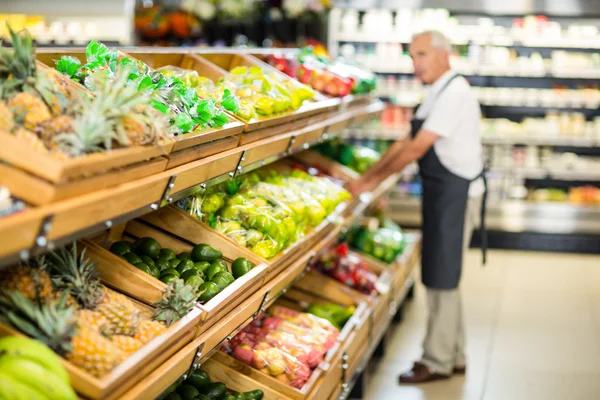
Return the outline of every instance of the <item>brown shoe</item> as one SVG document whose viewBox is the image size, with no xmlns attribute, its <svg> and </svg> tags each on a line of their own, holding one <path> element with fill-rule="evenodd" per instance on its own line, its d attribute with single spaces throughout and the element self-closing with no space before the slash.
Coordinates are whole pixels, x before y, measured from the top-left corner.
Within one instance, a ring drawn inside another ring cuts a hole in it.
<svg viewBox="0 0 600 400">
<path fill-rule="evenodd" d="M 455 366 L 453 370 L 453 374 L 456 375 L 465 375 L 466 373 L 466 366 Z"/>
<path fill-rule="evenodd" d="M 411 370 L 399 376 L 399 382 L 402 384 L 417 384 L 430 382 L 440 380 L 449 379 L 451 376 L 436 373 L 432 373 L 423 363 L 416 362 Z"/>
</svg>

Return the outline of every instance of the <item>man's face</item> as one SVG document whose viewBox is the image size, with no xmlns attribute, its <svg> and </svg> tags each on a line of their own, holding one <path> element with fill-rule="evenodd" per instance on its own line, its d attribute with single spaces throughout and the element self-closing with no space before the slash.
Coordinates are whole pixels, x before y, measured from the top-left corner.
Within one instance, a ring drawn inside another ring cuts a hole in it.
<svg viewBox="0 0 600 400">
<path fill-rule="evenodd" d="M 438 49 L 432 46 L 430 35 L 425 35 L 417 38 L 412 41 L 409 47 L 409 53 L 412 58 L 414 67 L 415 75 L 420 81 L 426 84 L 431 84 L 439 78 L 447 68 L 448 60 L 448 52 L 444 50 Z"/>
</svg>

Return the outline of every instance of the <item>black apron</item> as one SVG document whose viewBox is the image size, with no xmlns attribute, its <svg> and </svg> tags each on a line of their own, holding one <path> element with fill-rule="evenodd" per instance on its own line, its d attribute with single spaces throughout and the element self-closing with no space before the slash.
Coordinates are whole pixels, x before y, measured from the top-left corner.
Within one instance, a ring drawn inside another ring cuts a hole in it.
<svg viewBox="0 0 600 400">
<path fill-rule="evenodd" d="M 484 181 L 485 189 L 482 200 L 481 217 L 481 240 L 483 255 L 483 263 L 486 264 L 487 237 L 485 227 L 485 212 L 487 192 L 487 184 L 483 170 L 473 181 L 463 178 L 450 171 L 440 162 L 433 145 L 424 156 L 418 162 L 423 187 L 422 206 L 422 232 L 423 236 L 422 251 L 422 281 L 426 287 L 438 289 L 457 289 L 460 280 L 462 267 L 464 226 L 470 183 L 481 177 Z M 425 120 L 413 119 L 411 123 L 411 138 L 415 137 L 422 126 Z M 436 95 L 436 99 L 458 75 L 454 75 Z"/>
</svg>

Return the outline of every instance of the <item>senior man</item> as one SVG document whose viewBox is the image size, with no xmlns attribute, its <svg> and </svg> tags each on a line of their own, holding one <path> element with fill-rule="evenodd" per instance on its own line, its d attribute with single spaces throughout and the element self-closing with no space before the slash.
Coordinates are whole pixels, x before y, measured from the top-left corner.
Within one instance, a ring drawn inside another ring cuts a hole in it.
<svg viewBox="0 0 600 400">
<path fill-rule="evenodd" d="M 423 239 L 421 277 L 427 291 L 428 321 L 422 359 L 414 364 L 413 368 L 399 377 L 400 383 L 415 384 L 449 378 L 453 374 L 464 374 L 466 369 L 464 324 L 459 289 L 464 250 L 468 247 L 474 226 L 480 217 L 484 232 L 485 182 L 480 134 L 480 105 L 467 80 L 453 71 L 450 66 L 450 41 L 438 31 L 427 31 L 414 36 L 409 48 L 414 66 L 415 76 L 430 87 L 422 103 L 418 108 L 411 123 L 411 140 L 393 144 L 380 160 L 359 179 L 348 184 L 348 189 L 355 195 L 371 190 L 376 183 L 401 170 L 417 159 L 423 186 L 422 207 L 422 227 Z M 485 240 L 482 240 L 485 264 Z"/>
</svg>

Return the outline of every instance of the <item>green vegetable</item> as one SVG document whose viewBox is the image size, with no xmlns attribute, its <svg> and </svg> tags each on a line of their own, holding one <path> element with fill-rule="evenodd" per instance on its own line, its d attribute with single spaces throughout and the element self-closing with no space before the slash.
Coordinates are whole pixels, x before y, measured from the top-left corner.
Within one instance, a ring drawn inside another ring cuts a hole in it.
<svg viewBox="0 0 600 400">
<path fill-rule="evenodd" d="M 143 263 L 147 264 L 148 266 L 156 268 L 156 264 L 154 260 L 151 258 L 145 255 L 140 255 L 140 259 L 141 259 Z"/>
<path fill-rule="evenodd" d="M 207 302 L 210 300 L 220 292 L 220 289 L 218 285 L 213 282 L 206 282 L 200 286 L 199 291 L 201 293 L 198 299 L 198 301 L 202 302 L 203 303 Z"/>
<path fill-rule="evenodd" d="M 180 274 L 188 270 L 195 269 L 195 265 L 193 261 L 189 260 L 180 260 L 176 268 Z"/>
<path fill-rule="evenodd" d="M 166 248 L 162 248 L 159 253 L 159 257 L 164 258 L 168 260 L 170 260 L 177 257 L 174 251 L 170 249 Z"/>
<path fill-rule="evenodd" d="M 251 391 L 243 393 L 244 399 L 245 400 L 262 400 L 262 399 L 264 396 L 264 392 L 261 390 L 255 390 Z"/>
<path fill-rule="evenodd" d="M 110 251 L 114 254 L 119 255 L 123 255 L 133 250 L 132 245 L 130 242 L 123 241 L 120 241 L 113 243 L 110 248 Z"/>
<path fill-rule="evenodd" d="M 161 281 L 166 284 L 169 284 L 179 279 L 179 277 L 175 275 L 169 274 L 164 274 L 166 275 L 161 275 L 160 278 Z"/>
<path fill-rule="evenodd" d="M 221 290 L 225 289 L 228 286 L 235 281 L 235 279 L 230 273 L 226 272 L 220 272 L 216 274 L 210 280 L 210 281 L 216 284 L 219 288 Z"/>
<path fill-rule="evenodd" d="M 207 280 L 212 280 L 215 275 L 221 272 L 227 272 L 228 270 L 226 264 L 224 266 L 222 263 L 218 262 L 213 262 L 210 266 L 205 272 L 205 276 Z"/>
<path fill-rule="evenodd" d="M 172 392 L 174 393 L 171 393 L 162 399 L 165 400 L 183 400 L 183 399 L 178 393 Z"/>
<path fill-rule="evenodd" d="M 192 277 L 196 277 L 198 276 L 196 271 L 194 269 L 190 269 L 185 271 L 180 274 L 180 278 L 187 282 L 188 278 Z"/>
<path fill-rule="evenodd" d="M 237 279 L 249 272 L 253 267 L 253 264 L 246 258 L 239 258 L 235 260 L 232 262 L 231 267 L 232 274 L 235 279 Z"/>
<path fill-rule="evenodd" d="M 306 312 L 327 320 L 331 322 L 338 330 L 341 330 L 348 320 L 351 318 L 355 311 L 355 306 L 350 306 L 345 308 L 335 304 L 327 303 L 329 304 L 311 304 L 306 310 Z"/>
<path fill-rule="evenodd" d="M 163 257 L 159 258 L 158 258 L 155 263 L 157 268 L 161 271 L 162 271 L 171 267 L 170 266 L 169 260 Z"/>
<path fill-rule="evenodd" d="M 227 388 L 225 384 L 220 382 L 215 382 L 204 386 L 201 391 L 202 394 L 206 396 L 210 399 L 221 399 L 226 394 Z"/>
<path fill-rule="evenodd" d="M 191 252 L 181 252 L 177 257 L 178 259 L 183 260 L 187 259 L 191 259 Z"/>
<path fill-rule="evenodd" d="M 206 272 L 208 268 L 209 268 L 211 264 L 209 262 L 203 261 L 198 262 L 194 263 L 194 269 L 199 273 L 203 273 L 201 274 L 206 275 Z"/>
<path fill-rule="evenodd" d="M 177 258 L 173 258 L 169 260 L 169 264 L 170 268 L 177 268 L 182 261 Z"/>
<path fill-rule="evenodd" d="M 180 273 L 175 269 L 173 268 L 168 268 L 162 271 L 161 272 L 161 276 L 166 275 L 176 275 L 174 276 L 180 277 Z"/>
<path fill-rule="evenodd" d="M 140 262 L 138 263 L 134 263 L 133 265 L 137 268 L 150 275 L 153 275 L 153 272 L 147 264 Z"/>
<path fill-rule="evenodd" d="M 218 250 L 206 244 L 199 244 L 192 249 L 191 255 L 191 259 L 195 262 L 201 261 L 205 261 L 212 262 L 221 258 L 223 254 Z"/>
<path fill-rule="evenodd" d="M 209 376 L 205 371 L 199 370 L 194 370 L 189 376 L 186 380 L 185 383 L 192 385 L 199 390 L 205 386 L 211 383 L 211 380 Z"/>
<path fill-rule="evenodd" d="M 200 393 L 198 389 L 191 385 L 186 384 L 182 385 L 177 388 L 177 392 L 181 397 L 184 400 L 194 400 Z"/>
<path fill-rule="evenodd" d="M 148 237 L 144 237 L 137 240 L 134 245 L 136 249 L 139 254 L 144 254 L 149 257 L 153 259 L 158 258 L 161 249 L 159 243 L 155 239 Z"/>
<path fill-rule="evenodd" d="M 132 264 L 134 264 L 141 263 L 142 261 L 140 257 L 137 254 L 129 252 L 130 253 L 125 253 L 123 256 L 126 260 Z"/>
</svg>

